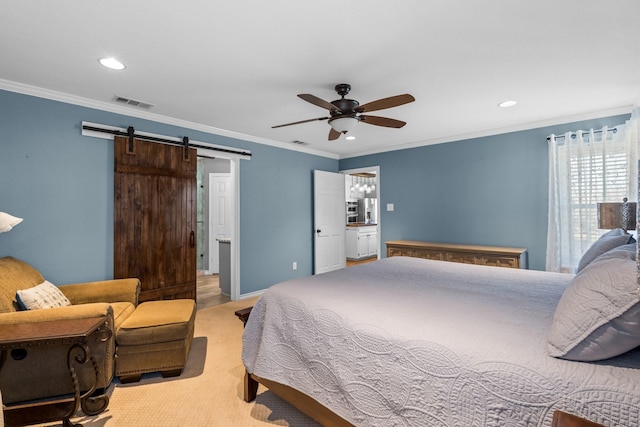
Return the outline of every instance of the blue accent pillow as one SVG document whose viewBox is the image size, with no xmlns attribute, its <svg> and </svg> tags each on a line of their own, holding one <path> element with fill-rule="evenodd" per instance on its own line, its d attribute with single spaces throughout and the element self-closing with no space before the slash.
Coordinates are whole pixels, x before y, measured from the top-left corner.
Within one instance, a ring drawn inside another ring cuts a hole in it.
<svg viewBox="0 0 640 427">
<path fill-rule="evenodd" d="M 605 233 L 595 242 L 591 246 L 583 255 L 577 267 L 576 273 L 578 273 L 584 269 L 587 265 L 593 261 L 599 256 L 616 247 L 630 243 L 635 242 L 635 239 L 622 228 L 611 230 Z"/>
</svg>

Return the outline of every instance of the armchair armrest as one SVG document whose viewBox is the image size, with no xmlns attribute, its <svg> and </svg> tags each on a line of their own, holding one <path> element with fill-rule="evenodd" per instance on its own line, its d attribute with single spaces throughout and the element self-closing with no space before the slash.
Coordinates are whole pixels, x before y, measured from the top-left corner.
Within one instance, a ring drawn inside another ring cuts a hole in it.
<svg viewBox="0 0 640 427">
<path fill-rule="evenodd" d="M 57 286 L 73 305 L 80 304 L 86 304 L 94 302 L 129 302 L 135 306 L 138 306 L 138 295 L 140 292 L 140 281 L 137 279 L 116 279 L 112 280 L 104 280 L 97 282 L 79 283 Z"/>
<path fill-rule="evenodd" d="M 0 325 L 11 325 L 27 323 L 37 323 L 55 320 L 66 320 L 84 318 L 104 317 L 109 315 L 113 317 L 113 310 L 109 303 L 94 303 L 92 304 L 85 304 L 34 310 L 20 311 L 0 314 Z"/>
</svg>

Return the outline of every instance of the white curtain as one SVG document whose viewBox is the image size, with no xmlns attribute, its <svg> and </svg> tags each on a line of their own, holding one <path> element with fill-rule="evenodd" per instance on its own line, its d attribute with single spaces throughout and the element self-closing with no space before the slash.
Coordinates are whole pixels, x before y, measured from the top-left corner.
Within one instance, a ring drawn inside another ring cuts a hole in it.
<svg viewBox="0 0 640 427">
<path fill-rule="evenodd" d="M 582 255 L 597 238 L 607 230 L 597 229 L 597 202 L 622 202 L 623 197 L 628 197 L 629 201 L 636 201 L 638 186 L 637 182 L 638 164 L 638 137 L 640 126 L 640 108 L 633 110 L 631 118 L 624 124 L 611 128 L 605 127 L 599 130 L 569 132 L 561 136 L 551 135 L 549 139 L 549 201 L 546 270 L 560 272 L 574 272 Z"/>
</svg>

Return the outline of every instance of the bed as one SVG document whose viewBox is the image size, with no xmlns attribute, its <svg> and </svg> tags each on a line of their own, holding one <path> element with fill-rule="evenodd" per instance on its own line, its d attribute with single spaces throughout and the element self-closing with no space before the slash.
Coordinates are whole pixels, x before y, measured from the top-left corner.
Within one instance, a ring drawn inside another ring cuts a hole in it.
<svg viewBox="0 0 640 427">
<path fill-rule="evenodd" d="M 637 284 L 637 244 L 626 244 L 600 250 L 577 275 L 452 263 L 397 256 L 333 272 L 284 282 L 270 287 L 254 305 L 244 331 L 242 359 L 247 371 L 245 382 L 245 400 L 254 399 L 258 381 L 325 425 L 390 426 L 550 426 L 554 411 L 561 410 L 609 426 L 640 426 L 640 291 Z"/>
</svg>

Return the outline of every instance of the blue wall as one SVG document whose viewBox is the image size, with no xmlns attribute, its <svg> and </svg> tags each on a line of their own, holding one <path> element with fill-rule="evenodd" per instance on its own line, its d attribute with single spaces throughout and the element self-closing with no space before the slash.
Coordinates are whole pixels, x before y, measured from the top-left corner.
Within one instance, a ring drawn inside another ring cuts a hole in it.
<svg viewBox="0 0 640 427">
<path fill-rule="evenodd" d="M 340 160 L 340 169 L 345 170 L 380 165 L 381 238 L 383 257 L 386 250 L 385 241 L 403 239 L 453 243 L 522 247 L 528 248 L 529 269 L 545 270 L 548 196 L 548 162 L 546 137 L 552 133 L 559 134 L 574 130 L 596 128 L 624 123 L 630 115 L 611 117 L 484 137 Z M 386 212 L 387 203 L 394 203 L 394 211 Z"/>
<path fill-rule="evenodd" d="M 140 130 L 251 150 L 252 160 L 241 161 L 240 173 L 241 294 L 260 290 L 280 281 L 312 274 L 312 170 L 334 171 L 380 165 L 381 241 L 404 239 L 524 247 L 528 248 L 530 268 L 544 270 L 547 220 L 547 135 L 623 123 L 629 116 L 625 115 L 346 159 L 340 161 L 131 117 L 0 90 L 0 210 L 24 218 L 24 222 L 8 233 L 0 234 L 0 256 L 11 255 L 31 263 L 49 280 L 57 284 L 113 277 L 113 145 L 107 140 L 81 136 L 80 128 L 82 120 L 121 127 L 133 126 Z M 394 212 L 385 212 L 387 202 L 395 205 Z M 292 271 L 291 261 L 298 261 L 298 270 Z"/>
<path fill-rule="evenodd" d="M 260 290 L 280 281 L 312 274 L 312 169 L 337 171 L 339 161 L 141 119 L 0 90 L 0 210 L 25 219 L 9 233 L 0 233 L 0 256 L 12 256 L 25 260 L 39 269 L 48 280 L 57 284 L 112 278 L 113 271 L 113 144 L 107 140 L 81 136 L 81 121 L 88 121 L 125 128 L 130 125 L 141 131 L 178 137 L 187 136 L 194 140 L 252 150 L 252 160 L 241 160 L 240 177 L 241 295 Z M 294 260 L 298 262 L 298 270 L 293 271 L 290 264 Z"/>
</svg>

